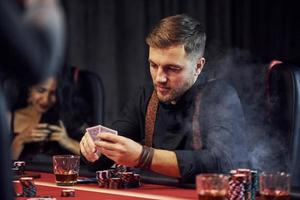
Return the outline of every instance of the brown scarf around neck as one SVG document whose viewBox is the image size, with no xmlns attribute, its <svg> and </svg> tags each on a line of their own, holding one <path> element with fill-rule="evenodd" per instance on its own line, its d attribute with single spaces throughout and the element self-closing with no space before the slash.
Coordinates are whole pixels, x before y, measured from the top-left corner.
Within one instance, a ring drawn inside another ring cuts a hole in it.
<svg viewBox="0 0 300 200">
<path fill-rule="evenodd" d="M 158 99 L 156 90 L 153 90 L 153 92 L 149 101 L 147 108 L 145 120 L 145 145 L 149 147 L 152 147 L 153 141 L 153 136 L 155 125 L 156 119 L 156 115 L 158 107 L 159 100 Z M 195 100 L 195 108 L 192 120 L 193 138 L 193 140 L 192 145 L 195 150 L 200 150 L 202 147 L 201 137 L 200 130 L 199 122 L 200 108 L 201 93 L 200 92 L 196 95 Z"/>
</svg>

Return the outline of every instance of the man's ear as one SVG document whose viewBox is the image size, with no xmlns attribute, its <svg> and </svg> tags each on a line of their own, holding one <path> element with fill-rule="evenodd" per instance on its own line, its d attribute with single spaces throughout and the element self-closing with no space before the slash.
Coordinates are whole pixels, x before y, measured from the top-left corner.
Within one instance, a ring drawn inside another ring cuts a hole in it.
<svg viewBox="0 0 300 200">
<path fill-rule="evenodd" d="M 202 58 L 199 58 L 196 64 L 196 70 L 195 75 L 197 75 L 198 76 L 201 72 L 204 66 L 205 62 L 205 58 L 204 57 L 200 57 Z"/>
</svg>

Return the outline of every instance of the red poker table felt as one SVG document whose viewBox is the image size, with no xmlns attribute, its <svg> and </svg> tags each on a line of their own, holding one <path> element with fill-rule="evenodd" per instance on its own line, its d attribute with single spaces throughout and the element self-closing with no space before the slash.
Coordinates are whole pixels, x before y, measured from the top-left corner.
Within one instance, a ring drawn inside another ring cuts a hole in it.
<svg viewBox="0 0 300 200">
<path fill-rule="evenodd" d="M 143 183 L 141 187 L 137 188 L 123 189 L 107 189 L 99 188 L 96 183 L 82 184 L 78 184 L 74 186 L 57 186 L 55 183 L 55 179 L 54 174 L 38 172 L 40 174 L 40 178 L 33 180 L 37 188 L 37 197 L 52 197 L 60 200 L 74 200 L 85 199 L 89 200 L 110 199 L 120 199 L 124 200 L 131 199 L 149 199 L 172 200 L 180 200 L 197 199 L 197 194 L 195 189 L 187 189 L 170 186 L 161 185 L 153 184 L 147 184 Z M 75 197 L 61 197 L 61 191 L 64 189 L 75 189 Z M 22 193 L 22 188 L 19 182 L 15 180 L 14 184 L 16 193 Z M 15 199 L 19 200 L 28 199 L 28 197 L 18 197 Z"/>
</svg>

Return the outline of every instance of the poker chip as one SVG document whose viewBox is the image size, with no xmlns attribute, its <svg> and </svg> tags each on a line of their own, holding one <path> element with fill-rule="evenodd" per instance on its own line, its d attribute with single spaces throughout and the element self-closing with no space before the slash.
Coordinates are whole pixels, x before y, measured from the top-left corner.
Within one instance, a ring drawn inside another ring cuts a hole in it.
<svg viewBox="0 0 300 200">
<path fill-rule="evenodd" d="M 229 174 L 232 175 L 236 174 L 237 172 L 237 170 L 230 170 Z"/>
<path fill-rule="evenodd" d="M 37 190 L 32 177 L 21 177 L 19 180 L 22 186 L 23 191 L 22 196 L 25 197 L 35 197 L 36 195 Z"/>
<path fill-rule="evenodd" d="M 14 165 L 13 163 L 14 167 L 25 167 L 26 162 L 24 161 L 14 161 Z"/>
<path fill-rule="evenodd" d="M 132 172 L 123 172 L 121 175 L 122 181 L 125 182 L 133 182 L 134 180 L 134 173 Z"/>
<path fill-rule="evenodd" d="M 122 183 L 124 188 L 131 188 L 133 187 L 132 183 L 133 184 L 135 180 L 134 177 L 134 173 L 132 172 L 123 172 L 121 175 Z"/>
<path fill-rule="evenodd" d="M 13 166 L 12 170 L 13 170 L 15 174 L 19 175 L 23 175 L 25 170 L 25 165 L 26 165 L 25 161 L 15 161 L 13 162 Z"/>
<path fill-rule="evenodd" d="M 251 179 L 252 177 L 251 182 L 252 182 L 251 191 L 251 200 L 255 200 L 255 198 L 258 194 L 259 196 L 259 176 L 258 171 L 255 170 L 251 170 Z"/>
<path fill-rule="evenodd" d="M 110 170 L 101 170 L 103 171 L 98 171 L 96 172 L 97 176 L 97 178 L 104 179 L 108 179 L 113 176 L 112 175 L 112 174 Z"/>
<path fill-rule="evenodd" d="M 123 165 L 115 164 L 115 169 L 120 173 L 127 172 L 128 170 L 128 168 L 127 167 Z"/>
<path fill-rule="evenodd" d="M 102 188 L 108 188 L 109 186 L 109 179 L 111 176 L 110 172 L 111 173 L 109 170 L 103 170 L 101 171 L 96 171 L 96 177 L 98 184 L 99 187 Z"/>
<path fill-rule="evenodd" d="M 96 171 L 96 177 L 98 184 L 99 188 L 119 189 L 124 188 L 134 188 L 139 187 L 141 186 L 140 179 L 140 175 L 135 173 L 131 171 L 128 170 L 130 169 L 126 167 L 121 165 L 115 165 L 110 169 L 108 170 Z"/>
<path fill-rule="evenodd" d="M 63 189 L 61 192 L 61 197 L 75 197 L 75 190 L 73 189 Z"/>
<path fill-rule="evenodd" d="M 236 169 L 230 171 L 231 178 L 230 178 L 228 195 L 228 199 L 237 199 L 254 200 L 259 192 L 259 182 L 258 180 L 259 176 L 258 171 L 249 169 Z"/>
<path fill-rule="evenodd" d="M 122 182 L 121 178 L 110 178 L 109 181 L 109 189 L 119 189 L 123 188 Z"/>
<path fill-rule="evenodd" d="M 237 169 L 237 173 L 239 174 L 243 174 L 246 175 L 244 186 L 245 190 L 245 199 L 247 200 L 251 200 L 252 192 L 252 181 L 251 170 L 249 169 Z"/>
<path fill-rule="evenodd" d="M 247 178 L 245 174 L 233 174 L 229 182 L 228 200 L 245 200 L 245 189 L 244 185 L 246 182 L 246 178 Z"/>
<path fill-rule="evenodd" d="M 141 177 L 140 179 L 140 174 L 134 174 L 134 180 L 133 187 L 140 187 L 141 185 L 141 180 L 140 182 Z"/>
</svg>

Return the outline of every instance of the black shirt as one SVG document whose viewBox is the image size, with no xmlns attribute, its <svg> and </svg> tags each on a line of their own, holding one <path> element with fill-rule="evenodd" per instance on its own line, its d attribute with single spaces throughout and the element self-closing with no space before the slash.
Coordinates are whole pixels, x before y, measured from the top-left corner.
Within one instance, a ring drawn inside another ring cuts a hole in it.
<svg viewBox="0 0 300 200">
<path fill-rule="evenodd" d="M 230 169 L 243 166 L 247 159 L 245 155 L 246 150 L 245 141 L 244 117 L 242 107 L 238 96 L 234 88 L 221 81 L 206 81 L 204 77 L 199 77 L 197 81 L 180 99 L 175 105 L 171 104 L 159 103 L 153 137 L 153 147 L 159 149 L 170 150 L 175 152 L 177 157 L 181 176 L 186 179 L 194 179 L 195 175 L 204 172 L 229 172 Z M 128 137 L 143 144 L 144 140 L 145 116 L 148 102 L 153 91 L 153 85 L 146 85 L 140 89 L 137 93 L 126 105 L 120 118 L 114 122 L 112 128 L 118 131 L 120 135 Z M 200 103 L 199 122 L 202 146 L 202 150 L 195 150 L 192 145 L 193 135 L 192 122 L 195 104 Z M 195 96 L 201 94 L 200 102 L 195 102 Z"/>
</svg>

